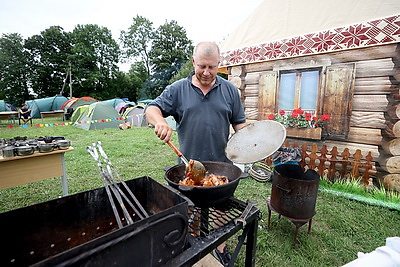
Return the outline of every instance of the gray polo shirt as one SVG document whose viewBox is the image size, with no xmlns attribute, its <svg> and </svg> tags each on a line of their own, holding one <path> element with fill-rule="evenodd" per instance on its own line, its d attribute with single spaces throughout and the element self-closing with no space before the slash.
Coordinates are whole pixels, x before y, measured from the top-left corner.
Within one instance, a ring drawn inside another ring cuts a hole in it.
<svg viewBox="0 0 400 267">
<path fill-rule="evenodd" d="M 245 116 L 238 90 L 232 83 L 218 76 L 216 82 L 211 90 L 205 96 L 191 81 L 194 71 L 187 78 L 177 81 L 166 88 L 150 105 L 156 106 L 160 108 L 164 117 L 173 116 L 177 124 L 176 128 L 179 139 L 180 149 L 186 158 L 202 161 L 211 161 L 230 162 L 225 155 L 225 147 L 228 139 L 231 124 L 245 123 Z"/>
</svg>

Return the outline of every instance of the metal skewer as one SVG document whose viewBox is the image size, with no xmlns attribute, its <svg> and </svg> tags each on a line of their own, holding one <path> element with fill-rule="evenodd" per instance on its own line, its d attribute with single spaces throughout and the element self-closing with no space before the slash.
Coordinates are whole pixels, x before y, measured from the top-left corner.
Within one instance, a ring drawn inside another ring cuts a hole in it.
<svg viewBox="0 0 400 267">
<path fill-rule="evenodd" d="M 148 213 L 145 210 L 133 193 L 119 174 L 116 169 L 112 164 L 102 147 L 100 141 L 98 141 L 97 144 L 98 149 L 104 160 L 107 166 L 107 168 L 110 174 L 111 180 L 112 178 L 115 183 L 114 175 L 113 177 L 113 172 L 115 173 L 118 179 L 122 184 L 135 203 L 138 207 L 140 209 L 141 213 L 137 211 L 133 204 L 131 206 L 137 214 L 141 219 L 149 217 Z M 126 198 L 130 204 L 132 204 L 131 203 L 128 198 Z M 124 195 L 122 191 L 120 192 Z"/>
<path fill-rule="evenodd" d="M 105 172 L 101 163 L 96 156 L 92 148 L 88 146 L 87 149 L 87 150 L 97 163 L 100 170 L 101 177 L 103 178 L 103 181 L 108 197 L 112 207 L 113 212 L 117 222 L 119 228 L 121 228 L 123 227 L 122 222 L 119 215 L 117 210 L 112 196 L 110 191 L 110 187 L 105 177 Z"/>
</svg>

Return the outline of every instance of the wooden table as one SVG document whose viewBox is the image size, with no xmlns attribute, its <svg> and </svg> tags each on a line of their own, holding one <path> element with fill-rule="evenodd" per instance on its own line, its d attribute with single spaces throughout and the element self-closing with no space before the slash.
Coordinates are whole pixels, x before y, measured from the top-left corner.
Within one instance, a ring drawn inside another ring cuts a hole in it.
<svg viewBox="0 0 400 267">
<path fill-rule="evenodd" d="M 16 111 L 3 111 L 5 112 L 0 112 L 0 120 L 11 120 L 14 116 L 17 120 L 18 116 L 18 112 Z"/>
<path fill-rule="evenodd" d="M 43 119 L 46 118 L 55 117 L 59 117 L 63 119 L 64 122 L 65 120 L 65 114 L 64 110 L 54 110 L 56 111 L 42 112 L 41 111 L 41 116 L 42 122 L 43 124 Z"/>
<path fill-rule="evenodd" d="M 64 196 L 68 195 L 68 188 L 65 163 L 64 153 L 75 150 L 71 147 L 65 150 L 57 150 L 46 153 L 41 153 L 35 152 L 34 154 L 26 156 L 17 156 L 9 158 L 0 158 L 0 189 L 3 189 L 25 184 L 39 181 L 55 177 L 62 176 L 62 191 Z"/>
</svg>

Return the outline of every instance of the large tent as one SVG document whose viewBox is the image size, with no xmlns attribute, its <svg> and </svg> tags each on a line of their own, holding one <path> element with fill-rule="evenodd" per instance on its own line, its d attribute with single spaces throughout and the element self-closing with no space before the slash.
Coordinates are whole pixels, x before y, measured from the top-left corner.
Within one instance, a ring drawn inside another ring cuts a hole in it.
<svg viewBox="0 0 400 267">
<path fill-rule="evenodd" d="M 90 104 L 80 117 L 76 123 L 75 126 L 82 129 L 88 130 L 110 128 L 119 128 L 120 121 L 116 119 L 120 117 L 120 116 L 116 110 L 111 106 L 107 104 L 100 102 L 97 102 Z"/>
<path fill-rule="evenodd" d="M 284 0 L 277 2 L 264 0 L 248 17 L 245 21 L 226 37 L 220 45 L 222 59 L 220 71 L 227 70 L 223 67 L 249 63 L 253 63 L 298 56 L 304 56 L 312 54 L 356 48 L 361 46 L 367 46 L 396 41 L 390 39 L 397 34 L 390 32 L 395 28 L 390 24 L 397 23 L 389 19 L 400 14 L 400 0 L 386 0 L 378 1 L 374 0 L 352 1 L 343 0 L 333 1 L 306 0 L 304 1 Z M 335 33 L 340 32 L 351 24 L 350 29 L 340 39 Z M 375 27 L 376 31 L 369 31 L 376 36 L 367 36 L 366 30 L 368 26 Z M 365 42 L 361 39 L 353 38 L 360 35 L 364 35 Z"/>
<path fill-rule="evenodd" d="M 66 97 L 62 96 L 53 96 L 55 97 L 50 97 L 44 98 L 25 101 L 26 105 L 31 109 L 31 117 L 34 118 L 41 118 L 41 112 L 48 112 L 50 111 L 61 110 L 62 105 L 68 100 Z"/>
</svg>

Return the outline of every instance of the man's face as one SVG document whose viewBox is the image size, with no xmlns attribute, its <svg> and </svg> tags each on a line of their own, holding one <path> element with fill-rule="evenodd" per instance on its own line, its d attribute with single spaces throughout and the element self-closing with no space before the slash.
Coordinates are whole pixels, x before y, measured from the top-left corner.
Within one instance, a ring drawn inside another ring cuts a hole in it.
<svg viewBox="0 0 400 267">
<path fill-rule="evenodd" d="M 217 55 L 211 56 L 213 55 L 209 56 L 200 55 L 192 59 L 193 66 L 195 71 L 195 75 L 200 84 L 204 86 L 208 86 L 214 83 L 216 76 L 218 71 L 219 59 Z"/>
</svg>

